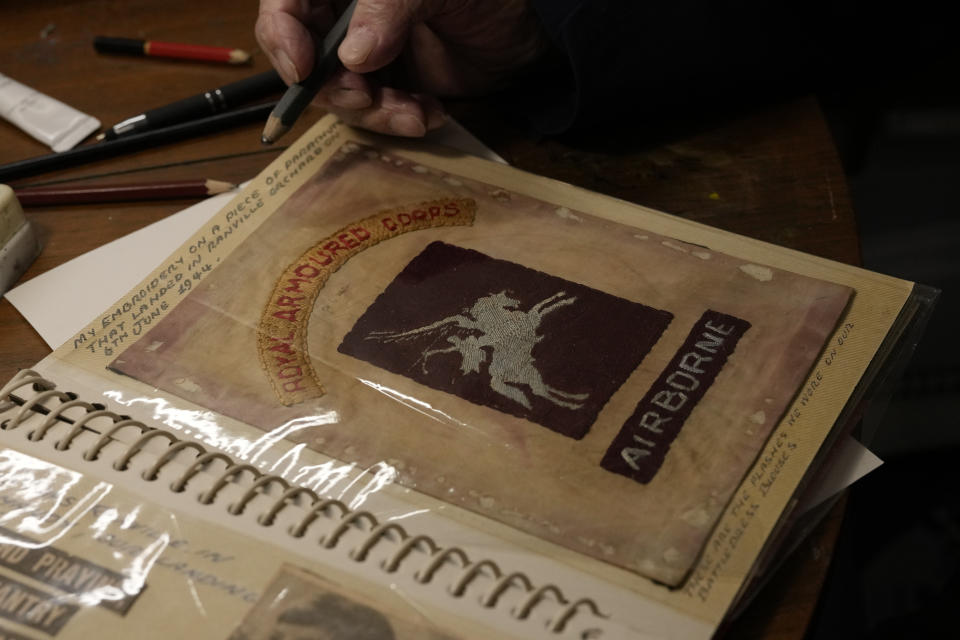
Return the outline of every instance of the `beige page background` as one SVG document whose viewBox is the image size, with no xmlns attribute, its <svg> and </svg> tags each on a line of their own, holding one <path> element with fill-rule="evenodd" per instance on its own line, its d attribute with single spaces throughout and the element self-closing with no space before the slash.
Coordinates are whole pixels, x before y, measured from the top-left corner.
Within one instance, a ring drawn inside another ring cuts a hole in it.
<svg viewBox="0 0 960 640">
<path fill-rule="evenodd" d="M 676 586 L 691 568 L 715 522 L 835 326 L 849 296 L 848 288 L 729 257 L 708 247 L 699 247 L 632 228 L 409 161 L 348 142 L 296 193 L 171 312 L 117 357 L 110 368 L 270 432 L 316 415 L 335 416 L 322 425 L 290 430 L 289 439 L 363 468 L 384 462 L 398 470 L 398 482 L 578 551 Z M 674 314 L 674 320 L 649 355 L 605 407 L 586 437 L 577 442 L 527 421 L 439 392 L 336 351 L 345 334 L 403 266 L 435 240 L 472 249 Z M 310 362 L 327 395 L 286 408 L 279 404 L 257 354 L 257 324 L 281 274 L 314 244 L 358 220 L 405 205 L 453 196 L 477 201 L 475 224 L 417 231 L 391 238 L 354 256 L 329 279 L 313 306 L 308 330 Z M 747 320 L 752 326 L 671 447 L 664 465 L 648 486 L 603 470 L 598 462 L 642 396 L 673 357 L 700 316 L 709 308 Z"/>
<path fill-rule="evenodd" d="M 763 544 L 791 504 L 791 497 L 832 429 L 839 414 L 899 315 L 913 287 L 910 283 L 756 241 L 439 148 L 426 148 L 353 131 L 326 117 L 267 169 L 238 197 L 145 280 L 37 367 L 65 388 L 121 401 L 130 414 L 161 423 L 187 437 L 214 447 L 242 453 L 266 444 L 274 454 L 262 457 L 292 480 L 324 465 L 324 457 L 282 438 L 296 427 L 266 433 L 130 378 L 109 373 L 106 367 L 129 345 L 190 295 L 183 281 L 202 282 L 214 267 L 269 221 L 270 215 L 314 178 L 314 170 L 347 140 L 372 145 L 436 172 L 463 176 L 544 202 L 551 229 L 564 220 L 555 212 L 582 212 L 630 227 L 630 236 L 675 238 L 701 249 L 725 254 L 741 265 L 752 264 L 819 279 L 856 291 L 834 332 L 760 452 L 748 465 L 746 473 L 706 541 L 692 571 L 680 590 L 670 590 L 553 545 L 445 505 L 464 499 L 462 493 L 446 497 L 447 502 L 424 501 L 423 514 L 410 519 L 426 530 L 441 529 L 448 520 L 498 536 L 505 550 L 524 549 L 556 563 L 575 567 L 639 595 L 622 604 L 657 602 L 716 626 L 748 578 Z M 223 232 L 244 202 L 256 205 L 231 235 Z M 417 492 L 395 491 L 388 474 L 380 493 L 413 499 Z M 448 541 L 470 545 L 471 538 L 456 528 L 445 528 Z M 649 246 L 674 260 L 685 252 L 653 241 Z M 347 477 L 323 481 L 324 491 L 343 492 Z M 338 411 L 312 415 L 310 426 L 341 418 Z M 652 377 L 656 353 L 650 354 L 636 375 Z M 668 241 L 690 251 L 686 258 L 699 261 L 690 246 Z M 513 492 L 533 496 L 518 484 L 510 484 Z M 383 276 L 371 290 L 371 296 L 390 278 Z M 731 361 L 710 393 L 720 388 Z M 738 420 L 749 419 L 755 410 L 738 414 Z M 601 419 L 619 402 L 615 395 Z M 477 440 L 502 447 L 483 434 Z M 207 252 L 210 239 L 218 239 L 216 248 Z M 634 398 L 621 405 L 622 418 Z M 674 627 L 675 621 L 661 623 L 664 631 Z M 528 242 L 526 247 L 535 255 L 537 246 Z M 515 261 L 535 267 L 526 257 Z M 658 618 L 642 615 L 655 626 Z M 647 241 L 632 237 L 636 247 Z M 666 334 L 654 351 L 665 345 Z M 394 402 L 393 411 L 404 412 Z"/>
</svg>

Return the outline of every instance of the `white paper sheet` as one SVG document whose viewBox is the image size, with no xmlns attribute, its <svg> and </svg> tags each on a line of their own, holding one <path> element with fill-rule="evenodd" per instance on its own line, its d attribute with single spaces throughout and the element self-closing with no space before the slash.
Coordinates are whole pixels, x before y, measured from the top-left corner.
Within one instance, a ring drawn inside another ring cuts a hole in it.
<svg viewBox="0 0 960 640">
<path fill-rule="evenodd" d="M 798 513 L 802 513 L 816 506 L 882 465 L 883 461 L 852 437 L 846 436 L 837 442 L 831 458 L 823 469 L 819 478 L 810 485 L 809 489 L 797 506 Z"/>
<path fill-rule="evenodd" d="M 44 273 L 9 291 L 6 296 L 51 347 L 55 348 L 78 333 L 96 316 L 143 279 L 149 272 L 227 203 L 236 193 L 230 192 L 212 197 L 168 217 L 89 252 Z M 78 287 L 77 282 L 97 282 L 97 287 Z"/>
</svg>

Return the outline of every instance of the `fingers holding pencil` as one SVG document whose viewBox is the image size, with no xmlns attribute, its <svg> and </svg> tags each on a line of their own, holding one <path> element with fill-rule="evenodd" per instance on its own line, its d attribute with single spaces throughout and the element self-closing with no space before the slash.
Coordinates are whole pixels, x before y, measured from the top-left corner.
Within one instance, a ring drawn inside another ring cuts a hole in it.
<svg viewBox="0 0 960 640">
<path fill-rule="evenodd" d="M 338 56 L 338 50 L 346 35 L 358 1 L 352 0 L 336 20 L 330 29 L 316 45 L 312 70 L 306 78 L 290 85 L 268 118 L 261 137 L 263 144 L 271 144 L 284 134 L 294 123 L 329 79 L 342 68 Z M 261 17 L 263 14 L 263 5 L 261 5 Z"/>
<path fill-rule="evenodd" d="M 291 3 L 284 0 L 262 0 L 255 32 L 262 49 L 283 78 L 292 84 L 265 126 L 262 139 L 266 145 L 283 135 L 309 102 L 337 115 L 348 124 L 383 133 L 408 137 L 419 137 L 445 123 L 448 117 L 437 95 L 463 93 L 466 87 L 450 78 L 449 51 L 422 21 L 436 15 L 451 13 L 448 0 L 407 0 L 395 3 L 383 3 L 372 0 L 352 0 L 329 28 L 318 27 L 320 20 L 301 3 Z M 423 77 L 407 77 L 407 65 L 394 65 L 406 45 L 414 45 L 420 56 L 438 60 Z M 330 13 L 340 2 L 325 0 L 316 4 Z M 311 29 L 324 37 L 314 42 Z M 431 90 L 416 90 L 421 84 Z"/>
</svg>

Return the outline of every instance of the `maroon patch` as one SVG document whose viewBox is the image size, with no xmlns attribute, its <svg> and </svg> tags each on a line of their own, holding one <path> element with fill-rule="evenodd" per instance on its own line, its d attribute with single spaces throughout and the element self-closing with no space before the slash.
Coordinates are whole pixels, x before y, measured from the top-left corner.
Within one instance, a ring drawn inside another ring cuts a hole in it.
<svg viewBox="0 0 960 640">
<path fill-rule="evenodd" d="M 653 478 L 663 463 L 670 445 L 693 410 L 703 397 L 734 350 L 739 340 L 751 325 L 746 321 L 714 311 L 707 311 L 702 315 L 673 359 L 642 399 L 613 442 L 601 461 L 602 468 L 645 484 Z"/>
<path fill-rule="evenodd" d="M 423 384 L 536 423 L 567 436 L 579 439 L 585 435 L 603 406 L 648 353 L 673 318 L 671 314 L 484 254 L 435 241 L 411 261 L 366 311 L 343 340 L 338 350 Z"/>
</svg>

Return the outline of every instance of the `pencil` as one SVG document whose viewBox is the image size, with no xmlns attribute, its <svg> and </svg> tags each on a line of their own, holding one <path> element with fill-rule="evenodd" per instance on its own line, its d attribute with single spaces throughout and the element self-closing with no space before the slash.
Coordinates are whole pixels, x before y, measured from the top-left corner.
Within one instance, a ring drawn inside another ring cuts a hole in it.
<svg viewBox="0 0 960 640">
<path fill-rule="evenodd" d="M 121 202 L 193 198 L 203 198 L 235 189 L 236 185 L 228 182 L 208 179 L 197 179 L 193 180 L 169 181 L 146 183 L 75 185 L 60 185 L 45 187 L 26 187 L 14 190 L 16 196 L 22 206 L 32 206 Z"/>
<path fill-rule="evenodd" d="M 135 55 L 171 58 L 210 62 L 220 62 L 232 64 L 242 64 L 248 62 L 251 55 L 242 49 L 151 40 L 114 37 L 98 36 L 93 39 L 96 52 L 103 53 Z"/>
<path fill-rule="evenodd" d="M 29 158 L 0 166 L 0 183 L 49 171 L 53 171 L 173 142 L 193 137 L 206 135 L 259 120 L 267 116 L 276 103 L 270 102 L 240 108 L 215 115 L 144 132 L 123 136 L 113 140 L 77 147 L 67 151 Z"/>
<path fill-rule="evenodd" d="M 316 95 L 323 84 L 339 66 L 337 50 L 345 37 L 357 0 L 352 0 L 331 29 L 325 36 L 316 53 L 314 69 L 303 82 L 290 85 L 267 120 L 261 138 L 263 144 L 272 144 L 291 128 L 296 120 Z"/>
</svg>

